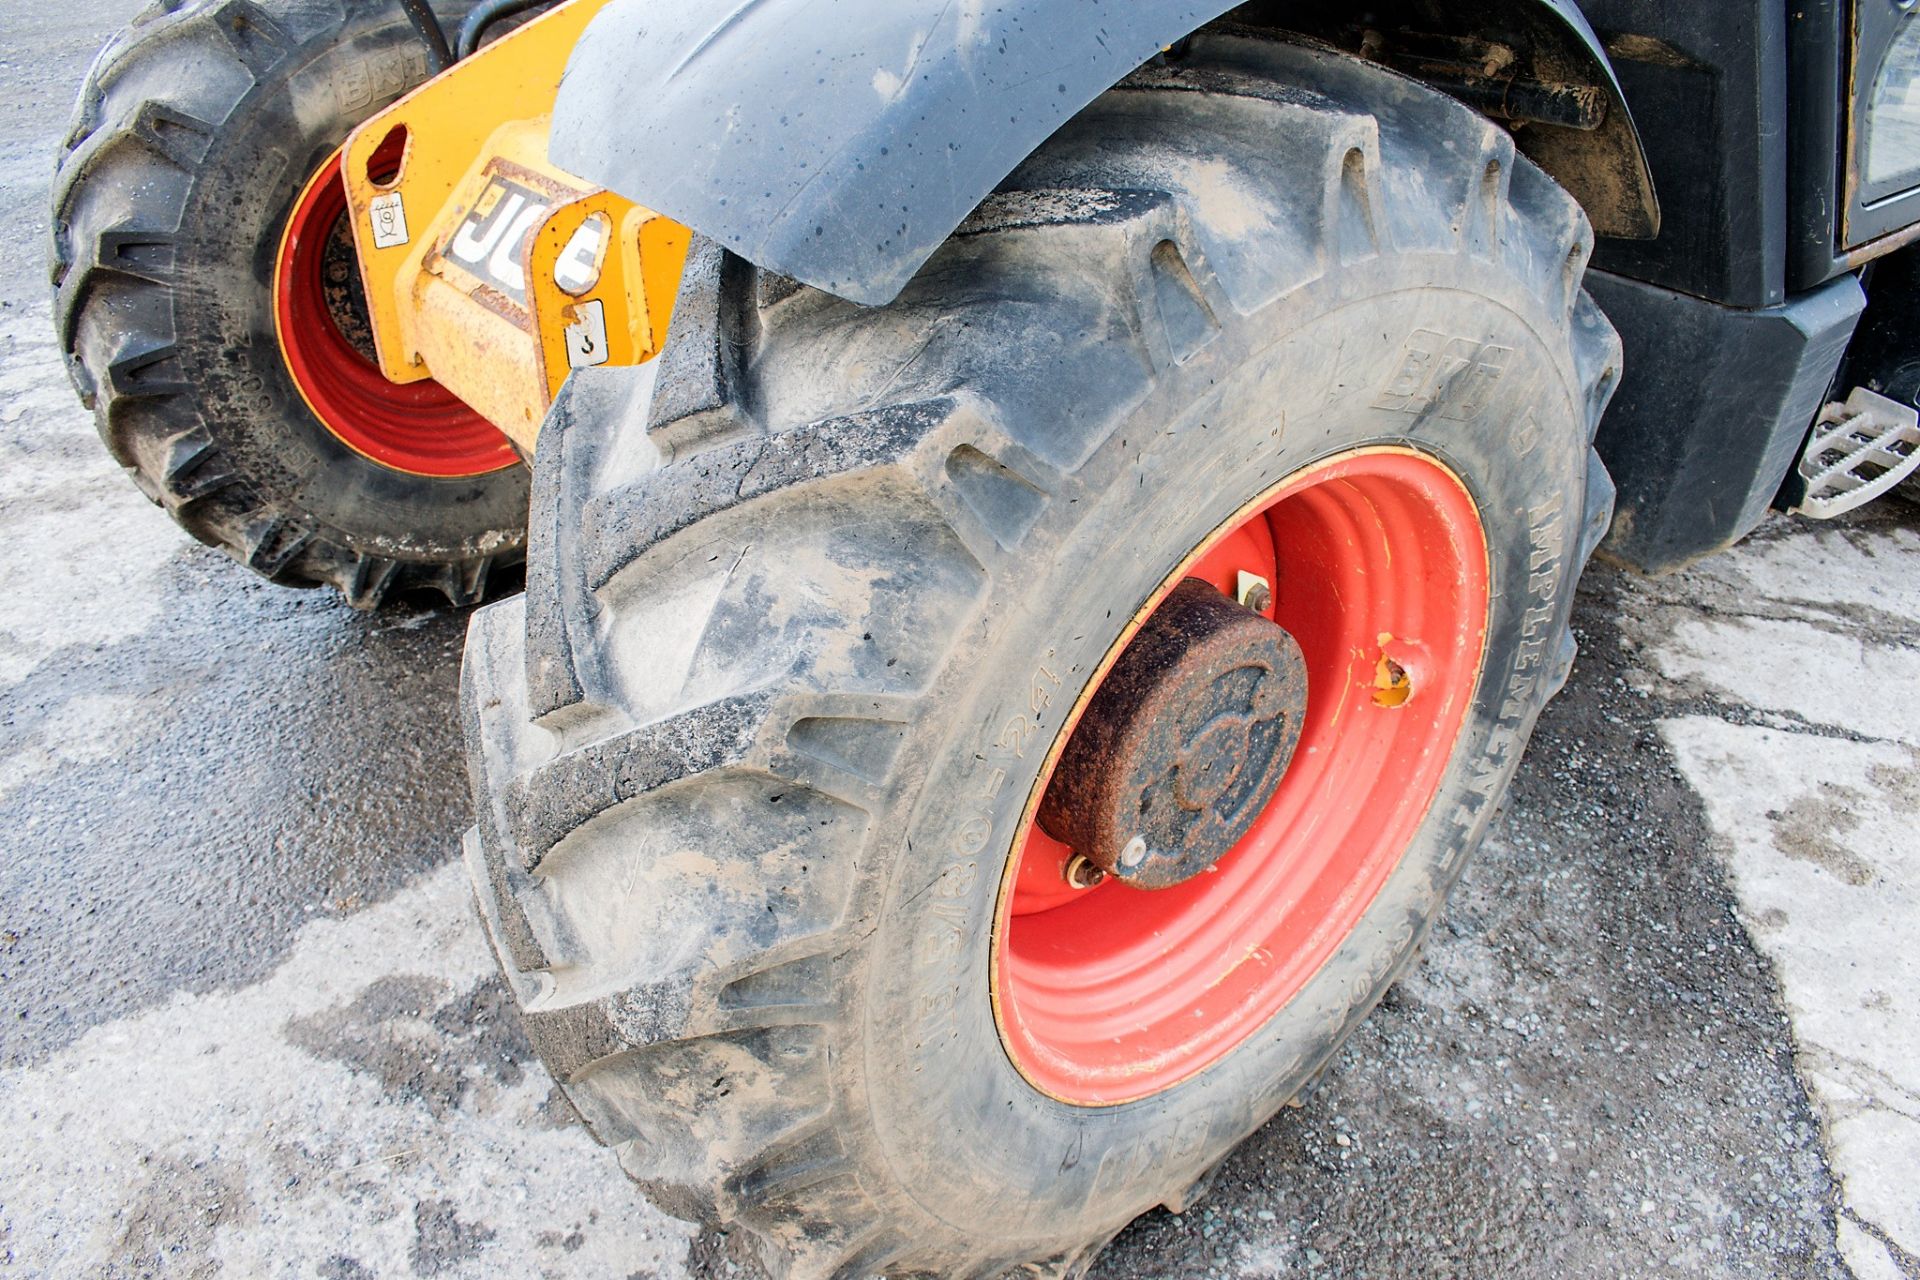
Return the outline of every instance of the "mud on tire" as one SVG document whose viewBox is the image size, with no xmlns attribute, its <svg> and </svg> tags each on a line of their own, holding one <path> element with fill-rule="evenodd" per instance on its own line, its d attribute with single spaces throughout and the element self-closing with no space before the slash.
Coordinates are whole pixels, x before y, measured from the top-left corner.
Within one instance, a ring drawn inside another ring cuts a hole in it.
<svg viewBox="0 0 1920 1280">
<path fill-rule="evenodd" d="M 536 467 L 529 591 L 474 618 L 463 699 L 480 820 L 467 848 L 484 918 L 535 1045 L 584 1118 L 653 1199 L 674 1213 L 750 1228 L 777 1275 L 1073 1276 L 1132 1216 L 1185 1192 L 1303 1085 L 1407 964 L 1486 825 L 1541 708 L 1568 673 L 1572 586 L 1610 514 L 1612 489 L 1589 443 L 1618 371 L 1618 339 L 1579 287 L 1592 235 L 1576 205 L 1485 120 L 1434 92 L 1343 56 L 1228 31 L 1202 34 L 1179 64 L 1148 67 L 1100 98 L 1016 172 L 887 308 L 864 309 L 769 275 L 698 241 L 660 369 L 576 379 L 546 427 Z M 1047 743 L 1121 626 L 1180 556 L 1254 494 L 1318 458 L 1371 442 L 1406 445 L 1442 458 L 1471 489 L 1487 532 L 1493 600 L 1482 677 L 1438 798 L 1361 925 L 1297 998 L 1222 1063 L 1138 1103 L 1078 1108 L 1043 1096 L 1016 1072 L 997 1034 L 987 969 L 1001 871 Z"/>
<path fill-rule="evenodd" d="M 293 384 L 276 341 L 271 289 L 281 232 L 300 189 L 354 125 L 427 77 L 426 51 L 396 5 L 262 0 L 165 0 L 148 8 L 98 56 L 83 87 L 55 178 L 52 259 L 55 320 L 75 384 L 111 452 L 142 490 L 191 533 L 278 583 L 335 586 L 356 606 L 369 608 L 391 594 L 426 590 L 459 605 L 480 599 L 497 571 L 522 560 L 528 474 L 520 465 L 457 479 L 409 474 L 363 458 L 322 427 Z M 457 22 L 464 0 L 441 15 Z"/>
</svg>

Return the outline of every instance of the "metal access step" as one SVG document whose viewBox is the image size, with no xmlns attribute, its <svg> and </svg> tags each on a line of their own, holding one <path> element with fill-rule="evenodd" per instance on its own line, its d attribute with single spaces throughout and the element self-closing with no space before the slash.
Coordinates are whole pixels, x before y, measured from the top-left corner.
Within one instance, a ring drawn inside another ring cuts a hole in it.
<svg viewBox="0 0 1920 1280">
<path fill-rule="evenodd" d="M 1845 402 L 1831 402 L 1822 409 L 1796 467 L 1806 493 L 1792 509 L 1798 514 L 1819 519 L 1836 517 L 1894 489 L 1920 469 L 1920 410 L 1863 388 L 1855 388 Z"/>
</svg>

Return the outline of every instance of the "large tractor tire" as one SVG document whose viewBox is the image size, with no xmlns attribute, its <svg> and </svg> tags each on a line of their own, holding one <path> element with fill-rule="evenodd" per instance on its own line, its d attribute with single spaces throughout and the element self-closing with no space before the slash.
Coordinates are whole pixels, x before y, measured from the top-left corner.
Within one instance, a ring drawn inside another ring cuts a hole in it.
<svg viewBox="0 0 1920 1280">
<path fill-rule="evenodd" d="M 142 490 L 191 533 L 278 583 L 334 586 L 360 608 L 399 593 L 425 592 L 461 605 L 481 598 L 497 571 L 523 559 L 528 475 L 503 435 L 435 383 L 389 384 L 375 365 L 335 154 L 351 128 L 427 76 L 427 50 L 396 4 L 291 0 L 192 0 L 154 5 L 102 52 L 87 77 L 55 180 L 53 213 L 55 317 L 74 381 L 112 453 Z M 457 22 L 465 3 L 448 6 L 442 17 Z"/>
<path fill-rule="evenodd" d="M 1580 287 L 1592 233 L 1579 208 L 1485 119 L 1436 92 L 1345 55 L 1232 33 L 1201 34 L 1179 62 L 1149 66 L 1097 100 L 1017 170 L 888 307 L 855 307 L 697 243 L 660 371 L 577 379 L 546 427 L 537 461 L 529 591 L 474 618 L 463 694 L 480 821 L 467 849 L 483 915 L 534 1044 L 582 1117 L 669 1212 L 750 1229 L 782 1277 L 1072 1275 L 1144 1209 L 1176 1204 L 1321 1068 L 1411 959 L 1491 818 L 1542 706 L 1567 677 L 1573 586 L 1610 513 L 1611 486 L 1589 443 L 1618 371 L 1619 341 Z"/>
</svg>

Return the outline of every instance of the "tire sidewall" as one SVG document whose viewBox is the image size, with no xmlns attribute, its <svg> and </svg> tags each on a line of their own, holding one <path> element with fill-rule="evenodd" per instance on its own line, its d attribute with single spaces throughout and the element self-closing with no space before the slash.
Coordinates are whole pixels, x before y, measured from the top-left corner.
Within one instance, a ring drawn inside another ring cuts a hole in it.
<svg viewBox="0 0 1920 1280">
<path fill-rule="evenodd" d="M 1539 709 L 1564 674 L 1563 638 L 1578 570 L 1587 451 L 1586 414 L 1565 336 L 1569 321 L 1472 258 L 1435 255 L 1374 261 L 1324 278 L 1226 330 L 1186 366 L 1164 371 L 1160 387 L 1066 484 L 1002 581 L 1019 594 L 983 610 L 984 627 L 958 644 L 910 753 L 917 784 L 870 837 L 870 856 L 885 863 L 884 905 L 866 965 L 863 1065 L 847 1067 L 900 1189 L 930 1218 L 963 1238 L 1025 1240 L 1038 1251 L 1071 1247 L 1181 1191 L 1294 1095 L 1368 1011 L 1409 958 L 1485 828 Z M 1408 850 L 1352 934 L 1300 993 L 1233 1053 L 1181 1084 L 1137 1102 L 1090 1109 L 1046 1098 L 1017 1073 L 1000 1039 L 990 997 L 992 935 L 1004 869 L 1047 750 L 1120 629 L 1181 559 L 1250 499 L 1308 464 L 1355 447 L 1408 444 L 1446 463 L 1474 495 L 1488 537 L 1491 601 L 1483 672 L 1440 789 Z M 1421 413 L 1399 394 L 1415 350 L 1433 347 L 1432 335 L 1507 352 L 1498 375 L 1467 413 L 1448 411 L 1444 394 Z"/>
<path fill-rule="evenodd" d="M 351 550 L 406 560 L 466 559 L 499 553 L 504 532 L 516 545 L 526 520 L 528 469 L 516 466 L 480 476 L 449 478 L 414 475 L 381 465 L 351 450 L 320 423 L 296 389 L 278 344 L 272 287 L 287 217 L 306 182 L 359 123 L 426 78 L 428 66 L 417 36 L 395 11 L 347 4 L 344 18 L 320 33 L 309 35 L 262 73 L 217 132 L 189 190 L 180 225 L 178 273 L 200 296 L 188 305 L 176 305 L 177 341 L 186 381 L 195 388 L 197 415 L 235 469 L 273 505 L 303 513 Z"/>
</svg>

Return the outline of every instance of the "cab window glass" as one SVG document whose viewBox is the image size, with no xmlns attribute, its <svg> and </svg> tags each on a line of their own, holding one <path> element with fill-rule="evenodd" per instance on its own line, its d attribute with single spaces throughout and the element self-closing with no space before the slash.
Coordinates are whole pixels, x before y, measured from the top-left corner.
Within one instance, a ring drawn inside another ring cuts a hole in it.
<svg viewBox="0 0 1920 1280">
<path fill-rule="evenodd" d="M 1920 180 L 1920 21 L 1909 18 L 1892 42 L 1875 75 L 1869 97 L 1864 146 L 1864 176 L 1867 184 L 1876 187 L 1907 174 Z"/>
</svg>

